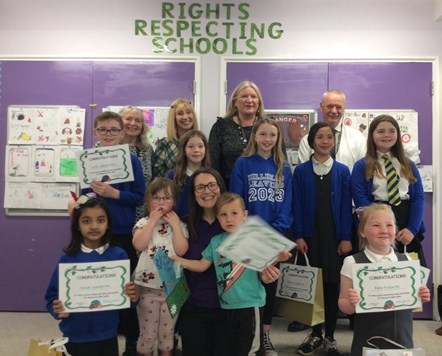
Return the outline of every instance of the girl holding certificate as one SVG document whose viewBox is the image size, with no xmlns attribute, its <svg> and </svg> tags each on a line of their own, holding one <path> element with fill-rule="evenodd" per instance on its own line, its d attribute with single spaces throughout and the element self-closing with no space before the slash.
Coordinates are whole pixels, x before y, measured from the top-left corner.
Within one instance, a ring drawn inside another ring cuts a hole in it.
<svg viewBox="0 0 442 356">
<path fill-rule="evenodd" d="M 294 236 L 297 244 L 296 248 L 301 257 L 307 253 L 311 266 L 321 268 L 323 273 L 325 323 L 312 326 L 312 332 L 297 349 L 297 353 L 303 355 L 309 355 L 318 349 L 323 347 L 328 356 L 340 355 L 334 336 L 337 321 L 340 271 L 342 263 L 342 257 L 351 252 L 352 206 L 350 187 L 350 172 L 347 166 L 333 160 L 331 156 L 331 151 L 335 144 L 335 134 L 329 123 L 319 122 L 312 126 L 308 135 L 308 144 L 314 151 L 310 160 L 297 166 L 294 172 L 293 185 Z"/>
<path fill-rule="evenodd" d="M 373 204 L 363 210 L 358 231 L 363 251 L 345 258 L 341 273 L 341 287 L 339 299 L 339 306 L 342 312 L 349 314 L 354 314 L 360 298 L 353 286 L 352 267 L 355 263 L 375 263 L 403 261 L 408 259 L 406 255 L 394 251 L 393 247 L 396 235 L 396 223 L 394 214 L 389 206 L 385 204 Z M 355 315 L 354 328 L 354 333 L 351 351 L 351 356 L 360 356 L 364 346 L 369 347 L 365 341 L 373 336 L 381 336 L 392 340 L 408 348 L 413 348 L 413 324 L 412 309 L 384 312 L 362 313 Z M 421 286 L 419 290 L 419 296 L 423 302 L 430 302 L 430 290 L 425 286 Z"/>
<path fill-rule="evenodd" d="M 237 161 L 230 177 L 230 191 L 238 194 L 244 199 L 246 207 L 250 215 L 257 215 L 282 234 L 286 234 L 290 228 L 293 220 L 291 209 L 292 187 L 292 174 L 283 149 L 283 139 L 281 130 L 277 122 L 271 119 L 266 118 L 257 120 L 252 129 L 251 138 L 243 155 Z M 276 351 L 270 339 L 270 331 L 276 295 L 277 281 L 265 285 L 266 293 L 266 301 L 263 318 L 264 332 L 264 342 L 263 346 L 269 355 L 274 355 Z"/>
<path fill-rule="evenodd" d="M 382 202 L 391 206 L 395 216 L 398 228 L 398 233 L 396 237 L 398 251 L 403 252 L 405 245 L 408 252 L 417 252 L 422 266 L 426 265 L 421 242 L 424 237 L 425 227 L 423 222 L 424 210 L 424 194 L 422 181 L 416 165 L 406 157 L 402 143 L 399 125 L 395 119 L 388 115 L 378 115 L 370 124 L 368 133 L 366 157 L 358 161 L 353 168 L 351 182 L 353 198 L 356 208 L 368 206 L 374 202 Z"/>
<path fill-rule="evenodd" d="M 63 302 L 59 298 L 59 272 L 57 267 L 53 274 L 45 296 L 47 310 L 51 313 L 54 318 L 61 321 L 59 325 L 64 337 L 68 337 L 69 341 L 66 345 L 68 352 L 73 356 L 88 356 L 92 355 L 113 356 L 118 356 L 118 346 L 117 333 L 119 318 L 119 310 L 112 310 L 89 312 L 66 313 Z M 102 262 L 120 260 L 127 260 L 128 256 L 123 249 L 111 245 L 111 230 L 110 211 L 106 203 L 103 199 L 96 198 L 94 193 L 80 197 L 73 209 L 71 227 L 72 236 L 70 244 L 65 250 L 65 254 L 60 258 L 59 263 L 83 263 Z M 125 285 L 125 291 L 133 303 L 138 299 L 138 289 L 132 282 Z"/>
</svg>

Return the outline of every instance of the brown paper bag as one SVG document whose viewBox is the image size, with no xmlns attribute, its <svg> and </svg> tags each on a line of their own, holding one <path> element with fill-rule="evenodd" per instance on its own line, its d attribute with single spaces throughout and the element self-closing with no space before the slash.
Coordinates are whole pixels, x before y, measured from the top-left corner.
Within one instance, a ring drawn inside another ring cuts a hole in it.
<svg viewBox="0 0 442 356">
<path fill-rule="evenodd" d="M 323 287 L 322 270 L 318 267 L 317 277 L 315 285 L 316 290 L 314 303 L 309 303 L 287 299 L 279 298 L 279 315 L 282 317 L 292 321 L 296 321 L 303 324 L 311 326 L 325 322 L 324 313 L 324 302 Z M 302 268 L 302 266 L 297 266 L 297 268 Z"/>
<path fill-rule="evenodd" d="M 29 348 L 28 352 L 28 356 L 63 356 L 63 352 L 58 350 L 52 346 L 51 347 L 51 342 L 43 342 L 42 343 L 40 339 L 31 339 Z"/>
</svg>

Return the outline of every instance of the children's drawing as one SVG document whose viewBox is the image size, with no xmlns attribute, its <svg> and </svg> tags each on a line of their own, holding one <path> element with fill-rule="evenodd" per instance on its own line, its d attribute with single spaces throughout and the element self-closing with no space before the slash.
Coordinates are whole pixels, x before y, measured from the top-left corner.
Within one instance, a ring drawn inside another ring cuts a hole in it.
<svg viewBox="0 0 442 356">
<path fill-rule="evenodd" d="M 8 181 L 25 181 L 30 179 L 30 169 L 31 149 L 30 147 L 18 146 L 7 146 L 7 173 Z"/>
<path fill-rule="evenodd" d="M 41 147 L 34 149 L 34 168 L 33 172 L 35 180 L 46 181 L 52 181 L 55 176 L 54 166 L 55 166 L 55 148 L 47 148 Z"/>
</svg>

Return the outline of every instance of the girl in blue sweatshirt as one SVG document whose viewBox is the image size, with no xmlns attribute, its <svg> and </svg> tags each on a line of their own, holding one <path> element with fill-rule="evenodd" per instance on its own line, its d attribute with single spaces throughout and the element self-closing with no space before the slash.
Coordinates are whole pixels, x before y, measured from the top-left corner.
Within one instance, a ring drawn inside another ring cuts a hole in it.
<svg viewBox="0 0 442 356">
<path fill-rule="evenodd" d="M 253 127 L 250 141 L 242 157 L 238 159 L 231 175 L 230 186 L 229 190 L 241 196 L 245 202 L 249 215 L 257 215 L 282 234 L 288 231 L 292 223 L 291 203 L 292 199 L 292 174 L 283 149 L 283 138 L 279 125 L 272 119 L 265 118 L 257 120 Z M 269 335 L 275 301 L 277 281 L 265 285 L 267 295 L 263 318 L 264 341 L 263 345 L 264 351 L 269 352 L 274 351 Z"/>
<path fill-rule="evenodd" d="M 88 356 L 92 355 L 103 356 L 118 356 L 118 346 L 117 333 L 119 318 L 119 310 L 70 313 L 65 312 L 63 301 L 59 299 L 59 269 L 57 265 L 52 277 L 45 296 L 47 310 L 51 313 L 54 318 L 61 321 L 59 325 L 64 337 L 68 337 L 69 341 L 66 345 L 68 352 L 73 356 Z M 59 263 L 88 263 L 121 260 L 128 260 L 128 255 L 123 249 L 110 245 L 111 233 L 110 211 L 105 201 L 96 197 L 93 193 L 79 197 L 73 210 L 72 215 L 71 231 L 72 235 L 71 242 L 65 250 L 65 254 L 60 258 Z M 139 296 L 138 288 L 131 282 L 125 285 L 125 292 L 132 302 L 137 301 Z"/>
</svg>

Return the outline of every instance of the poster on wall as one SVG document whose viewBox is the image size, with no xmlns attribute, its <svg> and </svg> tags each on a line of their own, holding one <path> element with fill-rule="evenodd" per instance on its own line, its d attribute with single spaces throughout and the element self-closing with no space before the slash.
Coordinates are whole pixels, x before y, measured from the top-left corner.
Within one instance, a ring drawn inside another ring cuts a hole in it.
<svg viewBox="0 0 442 356">
<path fill-rule="evenodd" d="M 274 120 L 279 124 L 283 137 L 288 157 L 288 159 L 292 166 L 296 165 L 298 161 L 298 153 L 299 145 L 303 137 L 308 133 L 310 128 L 317 120 L 317 112 L 314 110 L 266 110 L 264 116 Z"/>
<path fill-rule="evenodd" d="M 398 123 L 401 135 L 401 138 L 403 146 L 407 155 L 413 162 L 418 163 L 420 162 L 419 154 L 418 129 L 418 112 L 411 110 L 358 110 L 346 109 L 343 120 L 344 125 L 350 126 L 358 130 L 363 133 L 367 138 L 369 125 L 374 118 L 381 114 L 389 115 L 396 119 Z"/>
<path fill-rule="evenodd" d="M 147 135 L 150 143 L 155 147 L 159 139 L 167 136 L 167 124 L 170 107 L 158 107 L 136 106 L 138 108 L 143 111 L 144 118 L 147 126 L 149 127 L 149 131 Z M 103 107 L 103 111 L 110 111 L 118 113 L 124 106 L 109 106 L 104 108 Z"/>
<path fill-rule="evenodd" d="M 26 106 L 10 105 L 8 109 L 7 126 L 7 144 L 5 154 L 5 192 L 4 205 L 9 215 L 45 215 L 58 210 L 67 211 L 67 203 L 70 198 L 70 191 L 78 191 L 78 174 L 75 155 L 77 151 L 83 149 L 85 125 L 85 109 L 75 106 Z"/>
</svg>

